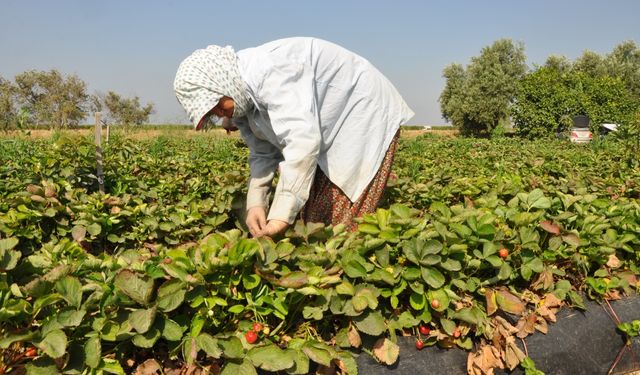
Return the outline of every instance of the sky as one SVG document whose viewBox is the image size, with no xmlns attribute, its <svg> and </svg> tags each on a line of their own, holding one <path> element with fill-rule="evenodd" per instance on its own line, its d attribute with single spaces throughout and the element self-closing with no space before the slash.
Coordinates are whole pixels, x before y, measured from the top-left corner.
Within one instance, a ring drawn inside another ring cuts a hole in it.
<svg viewBox="0 0 640 375">
<path fill-rule="evenodd" d="M 65 74 L 76 74 L 87 83 L 89 94 L 113 91 L 128 97 L 138 96 L 143 104 L 153 102 L 156 109 L 151 118 L 152 123 L 188 123 L 186 115 L 171 89 L 178 64 L 196 49 L 212 44 L 233 46 L 236 50 L 256 46 L 275 39 L 294 36 L 312 36 L 332 41 L 365 57 L 389 78 L 416 114 L 409 125 L 441 125 L 446 123 L 441 115 L 438 98 L 445 84 L 441 71 L 450 63 L 468 64 L 483 48 L 502 38 L 524 43 L 528 67 L 543 63 L 549 55 L 564 55 L 573 60 L 588 49 L 605 55 L 624 40 L 633 40 L 640 46 L 640 0 L 452 0 L 444 1 L 416 0 L 328 0 L 316 1 L 294 0 L 217 1 L 165 0 L 0 0 L 0 76 L 9 79 L 24 71 L 56 69 Z"/>
</svg>

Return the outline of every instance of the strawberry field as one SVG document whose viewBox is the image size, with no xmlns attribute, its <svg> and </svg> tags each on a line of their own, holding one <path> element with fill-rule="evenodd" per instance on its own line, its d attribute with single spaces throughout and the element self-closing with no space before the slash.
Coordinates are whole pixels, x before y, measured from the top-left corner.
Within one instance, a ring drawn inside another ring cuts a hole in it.
<svg viewBox="0 0 640 375">
<path fill-rule="evenodd" d="M 187 139 L 171 135 L 139 141 L 116 135 L 104 149 L 106 195 L 99 193 L 95 171 L 95 148 L 89 138 L 58 135 L 50 139 L 0 138 L 0 373 L 75 374 L 148 372 L 254 374 L 258 371 L 304 374 L 318 370 L 357 374 L 357 355 L 369 355 L 390 366 L 402 355 L 396 342 L 399 335 L 415 336 L 417 350 L 430 345 L 469 351 L 469 373 L 482 375 L 494 368 L 538 370 L 518 344 L 530 334 L 545 334 L 560 308 L 581 307 L 585 298 L 603 301 L 637 293 L 640 255 L 640 172 L 629 159 L 619 156 L 620 144 L 596 142 L 587 146 L 558 141 L 488 140 L 449 138 L 428 135 L 402 139 L 383 206 L 374 214 L 363 217 L 356 232 L 299 221 L 283 238 L 250 239 L 242 223 L 248 151 L 239 139 L 206 135 Z"/>
</svg>

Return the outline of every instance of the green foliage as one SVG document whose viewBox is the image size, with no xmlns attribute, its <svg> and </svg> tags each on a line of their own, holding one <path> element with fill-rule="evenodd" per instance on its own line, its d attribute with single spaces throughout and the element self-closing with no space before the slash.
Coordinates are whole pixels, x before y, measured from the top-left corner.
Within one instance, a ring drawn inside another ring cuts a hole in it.
<svg viewBox="0 0 640 375">
<path fill-rule="evenodd" d="M 550 138 L 571 128 L 573 124 L 571 120 L 575 115 L 588 115 L 594 132 L 601 123 L 629 123 L 631 116 L 638 108 L 638 103 L 634 101 L 621 80 L 606 76 L 592 76 L 576 70 L 572 70 L 564 72 L 550 67 L 542 67 L 526 75 L 519 83 L 519 87 L 512 113 L 517 133 L 522 136 L 530 138 Z"/>
<path fill-rule="evenodd" d="M 109 118 L 115 123 L 127 126 L 134 125 L 139 125 L 143 123 L 148 122 L 150 114 L 153 113 L 154 106 L 150 103 L 142 107 L 138 97 L 130 98 L 125 98 L 112 91 L 109 91 L 103 101 L 103 105 L 107 110 Z"/>
<path fill-rule="evenodd" d="M 311 364 L 335 366 L 350 374 L 358 372 L 352 350 L 358 348 L 388 365 L 398 361 L 397 335 L 427 323 L 432 330 L 424 344 L 471 349 L 475 343 L 493 340 L 498 315 L 509 312 L 523 319 L 533 313 L 546 323 L 548 302 L 555 300 L 580 307 L 580 291 L 600 300 L 613 293 L 634 292 L 640 257 L 640 207 L 638 203 L 638 170 L 620 161 L 609 148 L 591 149 L 560 142 L 543 143 L 501 138 L 494 140 L 421 138 L 402 140 L 396 160 L 397 181 L 391 183 L 388 191 L 392 204 L 362 218 L 356 231 L 299 222 L 280 239 L 252 239 L 235 225 L 234 203 L 244 195 L 247 152 L 232 139 L 200 138 L 185 140 L 170 138 L 135 142 L 116 136 L 104 152 L 108 195 L 96 192 L 91 157 L 94 150 L 86 139 L 61 137 L 54 142 L 35 141 L 0 142 L 0 327 L 3 333 L 0 348 L 9 352 L 35 346 L 39 357 L 27 365 L 29 371 L 134 373 L 128 363 L 144 350 L 195 365 L 217 364 L 224 373 L 279 371 L 294 374 L 308 373 Z M 505 359 L 511 368 L 520 362 L 525 371 L 536 374 L 535 365 L 521 355 Z M 259 321 L 265 328 L 252 345 L 244 335 Z M 510 249 L 507 258 L 497 255 L 502 247 Z"/>
<path fill-rule="evenodd" d="M 44 71 L 31 70 L 20 74 L 15 77 L 15 84 L 18 102 L 27 110 L 31 117 L 29 122 L 41 125 L 46 125 L 56 128 L 64 128 L 77 125 L 85 116 L 85 108 L 88 97 L 85 82 L 75 75 L 64 75 L 56 70 Z"/>
<path fill-rule="evenodd" d="M 526 72 L 524 49 L 523 43 L 517 44 L 507 39 L 502 39 L 495 42 L 490 46 L 483 48 L 480 55 L 472 58 L 471 63 L 465 68 L 458 64 L 452 64 L 445 68 L 443 75 L 446 80 L 445 88 L 440 97 L 441 108 L 444 118 L 451 121 L 455 127 L 459 128 L 462 134 L 472 135 L 489 134 L 497 127 L 500 122 L 508 119 L 510 105 L 515 95 L 518 81 Z"/>
<path fill-rule="evenodd" d="M 620 323 L 616 328 L 625 335 L 625 340 L 627 345 L 632 346 L 632 340 L 640 335 L 640 320 L 632 320 L 634 321 Z"/>
<path fill-rule="evenodd" d="M 11 82 L 1 77 L 0 78 L 0 130 L 5 131 L 11 130 L 15 127 L 16 123 L 17 114 L 15 100 L 15 87 Z"/>
<path fill-rule="evenodd" d="M 640 110 L 637 111 L 633 120 L 621 124 L 617 132 L 615 132 L 614 136 L 619 142 L 621 146 L 619 150 L 621 159 L 627 162 L 631 167 L 640 168 Z"/>
</svg>

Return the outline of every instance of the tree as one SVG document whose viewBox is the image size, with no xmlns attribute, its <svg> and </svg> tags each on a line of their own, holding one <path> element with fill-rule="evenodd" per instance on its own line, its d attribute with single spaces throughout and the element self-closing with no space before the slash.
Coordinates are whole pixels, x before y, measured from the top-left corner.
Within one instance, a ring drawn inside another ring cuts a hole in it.
<svg viewBox="0 0 640 375">
<path fill-rule="evenodd" d="M 474 57 L 466 69 L 459 65 L 451 65 L 444 69 L 443 75 L 447 81 L 445 88 L 440 97 L 441 109 L 445 118 L 452 121 L 453 125 L 461 130 L 463 134 L 488 134 L 501 123 L 509 119 L 510 107 L 516 93 L 517 83 L 524 75 L 527 69 L 525 61 L 524 47 L 522 43 L 515 43 L 508 39 L 501 39 L 482 49 L 480 56 Z"/>
<path fill-rule="evenodd" d="M 6 131 L 15 127 L 17 118 L 17 113 L 15 101 L 15 86 L 9 81 L 0 76 L 0 129 Z"/>
<path fill-rule="evenodd" d="M 571 70 L 566 72 L 547 66 L 543 66 L 530 73 L 519 82 L 518 93 L 512 109 L 512 113 L 517 133 L 522 136 L 533 138 L 553 137 L 559 132 L 563 132 L 572 126 L 572 118 L 576 115 L 588 115 L 594 131 L 597 124 L 610 122 L 615 123 L 626 123 L 631 121 L 633 114 L 638 110 L 639 106 L 625 86 L 622 80 L 608 75 L 594 76 L 578 70 Z"/>
<path fill-rule="evenodd" d="M 124 98 L 115 92 L 109 91 L 103 101 L 104 106 L 107 110 L 109 118 L 116 123 L 127 126 L 132 125 L 139 125 L 143 123 L 148 122 L 150 114 L 154 112 L 154 107 L 152 103 L 149 103 L 142 108 L 138 97 L 130 98 Z"/>
<path fill-rule="evenodd" d="M 608 70 L 606 60 L 604 57 L 592 51 L 586 50 L 581 56 L 577 58 L 575 62 L 572 65 L 572 70 L 578 71 L 583 73 L 589 76 L 596 77 L 600 77 L 608 75 Z"/>
<path fill-rule="evenodd" d="M 614 50 L 606 57 L 606 64 L 610 75 L 616 77 L 620 77 L 635 99 L 640 101 L 640 48 L 637 47 L 634 41 L 625 41 L 614 48 Z"/>
<path fill-rule="evenodd" d="M 450 64 L 443 70 L 443 76 L 446 80 L 445 88 L 441 94 L 439 100 L 441 104 L 441 111 L 443 116 L 447 121 L 451 121 L 456 127 L 465 127 L 465 124 L 468 120 L 465 115 L 464 105 L 465 97 L 465 93 L 466 73 L 464 67 L 460 64 Z"/>
<path fill-rule="evenodd" d="M 16 75 L 15 80 L 18 100 L 31 115 L 30 120 L 35 123 L 47 125 L 58 128 L 77 125 L 85 116 L 85 107 L 87 103 L 86 83 L 75 75 L 64 76 L 56 70 L 44 71 L 37 71 L 33 70 Z"/>
<path fill-rule="evenodd" d="M 566 72 L 572 69 L 572 64 L 570 60 L 566 56 L 558 55 L 550 55 L 545 62 L 544 67 L 547 67 L 556 70 L 560 72 Z"/>
</svg>

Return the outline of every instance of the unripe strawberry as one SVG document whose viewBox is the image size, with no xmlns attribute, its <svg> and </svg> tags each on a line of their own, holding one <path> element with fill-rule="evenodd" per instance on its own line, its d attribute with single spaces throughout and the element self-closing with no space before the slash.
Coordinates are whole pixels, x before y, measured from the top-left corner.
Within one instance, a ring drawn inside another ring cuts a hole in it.
<svg viewBox="0 0 640 375">
<path fill-rule="evenodd" d="M 431 302 L 431 307 L 434 309 L 438 309 L 440 306 L 440 301 L 437 299 L 433 299 Z"/>
<path fill-rule="evenodd" d="M 459 338 L 461 335 L 461 333 L 458 327 L 456 327 L 453 333 L 453 337 L 455 338 Z"/>
</svg>

